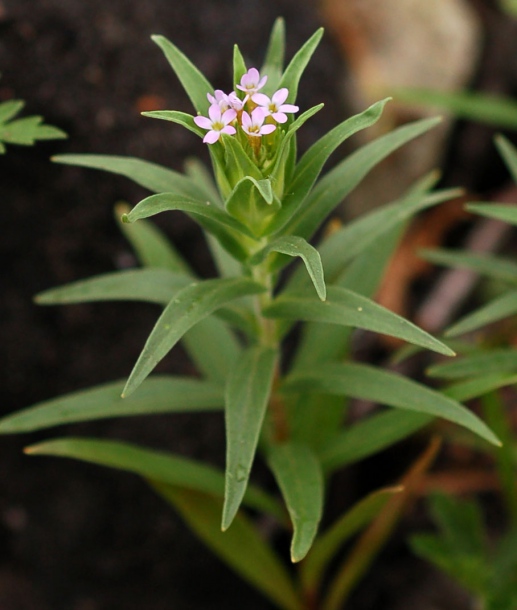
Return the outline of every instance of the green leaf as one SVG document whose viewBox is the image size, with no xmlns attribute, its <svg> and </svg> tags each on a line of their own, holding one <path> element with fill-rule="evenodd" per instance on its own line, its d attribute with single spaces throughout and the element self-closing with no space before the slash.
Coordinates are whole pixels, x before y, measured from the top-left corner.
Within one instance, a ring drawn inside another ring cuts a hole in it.
<svg viewBox="0 0 517 610">
<path fill-rule="evenodd" d="M 310 191 L 328 158 L 340 144 L 357 132 L 372 125 L 380 118 L 387 99 L 373 105 L 363 112 L 349 118 L 333 129 L 310 147 L 297 164 L 293 177 L 286 191 L 287 195 L 284 197 L 282 210 L 272 224 L 272 231 L 281 230 Z M 300 121 L 304 115 L 294 122 Z"/>
<path fill-rule="evenodd" d="M 226 388 L 225 411 L 227 447 L 226 469 L 225 501 L 223 510 L 222 527 L 223 532 L 229 527 L 238 510 L 246 489 L 272 387 L 278 356 L 277 351 L 263 346 L 251 347 L 244 352 L 229 376 Z"/>
<path fill-rule="evenodd" d="M 277 18 L 272 29 L 264 62 L 260 71 L 262 75 L 268 75 L 268 80 L 264 89 L 266 94 L 270 95 L 279 88 L 278 85 L 283 71 L 285 52 L 285 21 L 281 18 Z"/>
<path fill-rule="evenodd" d="M 287 103 L 294 103 L 296 99 L 298 90 L 299 82 L 304 71 L 309 61 L 320 41 L 324 32 L 323 28 L 319 28 L 303 46 L 299 50 L 292 59 L 282 76 L 279 86 L 279 88 L 285 87 L 289 90 L 289 94 L 286 100 Z"/>
<path fill-rule="evenodd" d="M 178 210 L 186 213 L 197 222 L 207 231 L 213 234 L 223 246 L 236 258 L 240 260 L 247 258 L 247 253 L 240 240 L 242 234 L 254 238 L 253 233 L 244 225 L 235 218 L 209 202 L 204 203 L 197 200 L 171 193 L 161 193 L 149 197 L 139 202 L 123 220 L 129 222 L 133 222 L 142 218 L 146 218 L 162 212 Z"/>
<path fill-rule="evenodd" d="M 318 537 L 305 560 L 301 565 L 300 576 L 303 588 L 307 596 L 313 599 L 317 597 L 318 591 L 324 580 L 325 573 L 330 563 L 345 542 L 369 523 L 383 508 L 390 497 L 395 493 L 399 493 L 401 488 L 396 487 L 379 490 L 370 494 L 358 502 L 348 510 L 328 529 Z"/>
<path fill-rule="evenodd" d="M 365 296 L 372 298 L 378 290 L 386 268 L 399 241 L 402 230 L 401 226 L 389 229 L 386 234 L 382 234 L 368 249 L 352 261 L 343 273 L 337 279 L 337 285 L 354 291 Z M 349 350 L 351 336 L 353 331 L 350 327 L 337 327 L 333 325 L 314 323 L 308 323 L 303 325 L 301 340 L 293 361 L 292 369 L 305 368 L 310 368 L 313 364 L 346 357 Z M 293 275 L 293 285 L 297 281 Z M 287 291 L 292 287 L 289 283 Z"/>
<path fill-rule="evenodd" d="M 143 266 L 148 267 L 166 269 L 173 272 L 189 275 L 193 275 L 192 271 L 186 262 L 176 250 L 168 238 L 152 223 L 144 221 L 134 224 L 125 223 L 121 221 L 121 216 L 128 213 L 130 209 L 128 205 L 123 203 L 118 203 L 115 208 L 115 212 L 120 229 L 131 245 L 136 254 L 139 261 Z"/>
<path fill-rule="evenodd" d="M 420 430 L 433 421 L 433 416 L 413 411 L 397 410 L 388 410 L 372 416 L 360 421 L 349 428 L 339 433 L 326 444 L 322 449 L 319 457 L 326 472 L 332 472 L 347 465 L 376 454 Z"/>
<path fill-rule="evenodd" d="M 72 393 L 39 403 L 3 418 L 0 422 L 0 434 L 8 434 L 34 431 L 54 426 L 106 418 L 146 415 L 159 413 L 200 411 L 222 409 L 224 402 L 224 398 L 221 386 L 210 382 L 187 377 L 157 376 L 146 380 L 135 395 L 127 399 L 120 398 L 125 383 L 118 381 L 105 384 L 81 391 Z"/>
<path fill-rule="evenodd" d="M 501 296 L 464 317 L 448 329 L 445 334 L 452 337 L 476 330 L 482 327 L 508 317 L 517 313 L 517 291 L 511 291 Z"/>
<path fill-rule="evenodd" d="M 238 513 L 232 528 L 223 534 L 220 530 L 219 525 L 221 506 L 218 500 L 210 496 L 168 486 L 153 484 L 154 488 L 179 511 L 184 520 L 202 541 L 234 571 L 260 591 L 282 610 L 303 610 L 302 603 L 284 566 L 272 549 L 265 543 L 252 524 L 244 515 Z"/>
<path fill-rule="evenodd" d="M 467 204 L 466 209 L 471 212 L 490 218 L 501 220 L 513 225 L 517 225 L 517 204 L 499 204 L 489 203 L 485 204 L 479 203 L 474 204 Z"/>
<path fill-rule="evenodd" d="M 52 160 L 59 163 L 102 170 L 121 175 L 130 179 L 137 184 L 155 193 L 170 192 L 189 197 L 204 197 L 204 193 L 200 191 L 196 183 L 185 176 L 175 171 L 147 161 L 131 157 L 124 157 L 108 155 L 74 154 L 53 156 Z"/>
<path fill-rule="evenodd" d="M 423 259 L 433 263 L 450 267 L 460 267 L 469 269 L 483 275 L 494 278 L 513 283 L 517 283 L 517 263 L 510 259 L 506 259 L 486 254 L 478 254 L 461 250 L 434 249 L 430 250 L 419 250 L 419 254 Z"/>
<path fill-rule="evenodd" d="M 233 83 L 235 84 L 240 83 L 242 77 L 247 71 L 247 67 L 241 52 L 237 44 L 235 44 L 233 51 Z"/>
<path fill-rule="evenodd" d="M 152 111 L 142 112 L 142 115 L 147 117 L 169 121 L 180 125 L 199 136 L 199 137 L 203 137 L 206 132 L 195 124 L 194 117 L 190 114 L 178 111 L 168 111 L 164 110 L 162 111 Z"/>
<path fill-rule="evenodd" d="M 517 384 L 517 374 L 511 375 L 501 373 L 494 373 L 487 375 L 483 375 L 453 384 L 443 389 L 442 392 L 447 396 L 461 402 L 480 397 L 488 393 L 505 386 Z"/>
<path fill-rule="evenodd" d="M 164 357 L 189 329 L 215 311 L 228 303 L 241 297 L 265 291 L 262 285 L 245 278 L 222 279 L 206 280 L 199 283 L 194 283 L 179 291 L 162 313 L 151 333 L 129 378 L 123 393 L 126 397 L 134 391 L 154 368 L 159 361 Z"/>
<path fill-rule="evenodd" d="M 25 102 L 21 100 L 9 100 L 4 102 L 0 103 L 0 123 L 6 123 L 15 116 L 22 110 L 25 105 Z"/>
<path fill-rule="evenodd" d="M 517 150 L 514 145 L 510 143 L 508 139 L 501 135 L 495 136 L 495 143 L 509 170 L 515 182 L 517 183 Z"/>
<path fill-rule="evenodd" d="M 458 379 L 488 375 L 493 373 L 501 374 L 506 372 L 513 373 L 517 371 L 517 350 L 505 348 L 486 350 L 459 358 L 454 361 L 435 365 L 428 368 L 426 372 L 429 376 L 447 379 Z"/>
<path fill-rule="evenodd" d="M 286 180 L 290 181 L 289 174 L 286 170 L 286 166 L 290 161 L 290 155 L 295 142 L 293 139 L 298 129 L 311 117 L 324 107 L 324 104 L 319 104 L 307 110 L 291 123 L 281 140 L 274 158 L 270 175 L 275 194 L 285 201 L 289 196 L 284 197 L 284 193 Z M 282 223 L 277 214 L 268 228 L 270 233 L 275 232 Z"/>
<path fill-rule="evenodd" d="M 6 123 L 0 124 L 0 141 L 8 144 L 27 145 L 31 145 L 37 140 L 64 139 L 68 137 L 64 132 L 57 128 L 42 124 L 43 118 L 39 116 L 29 116 Z"/>
<path fill-rule="evenodd" d="M 210 379 L 219 383 L 224 383 L 240 354 L 240 344 L 235 334 L 227 327 L 226 323 L 214 316 L 209 316 L 195 325 L 183 336 L 182 341 L 198 370 Z"/>
<path fill-rule="evenodd" d="M 280 208 L 280 202 L 274 197 L 271 185 L 271 181 L 267 179 L 257 180 L 247 175 L 238 182 L 229 196 L 225 205 L 226 211 L 240 222 L 247 226 L 249 230 L 253 235 L 258 236 L 262 235 L 267 224 L 272 215 Z"/>
<path fill-rule="evenodd" d="M 372 168 L 394 151 L 413 139 L 421 135 L 435 126 L 441 120 L 434 118 L 419 121 L 402 126 L 364 146 L 349 156 L 324 176 L 314 188 L 294 215 L 285 225 L 282 232 L 300 235 L 309 239 L 320 225 Z"/>
<path fill-rule="evenodd" d="M 310 278 L 313 283 L 319 298 L 324 301 L 326 297 L 326 287 L 324 279 L 323 269 L 319 252 L 304 239 L 296 236 L 283 236 L 271 242 L 261 250 L 256 253 L 249 259 L 248 263 L 253 266 L 262 263 L 271 252 L 278 252 L 293 257 L 298 256 L 302 258 Z"/>
<path fill-rule="evenodd" d="M 478 417 L 457 402 L 410 379 L 368 365 L 347 363 L 326 363 L 319 367 L 315 367 L 288 377 L 285 387 L 307 391 L 332 394 L 369 400 L 395 407 L 444 418 L 467 428 L 494 444 L 499 444 L 498 439 Z"/>
<path fill-rule="evenodd" d="M 37 304 L 48 305 L 77 303 L 112 300 L 140 300 L 164 305 L 168 303 L 174 294 L 191 283 L 193 279 L 185 274 L 175 273 L 164 269 L 153 268 L 133 269 L 114 272 L 71 283 L 67 285 L 42 292 L 35 297 Z"/>
<path fill-rule="evenodd" d="M 292 442 L 270 446 L 268 458 L 269 465 L 281 490 L 290 515 L 294 531 L 291 546 L 291 562 L 297 562 L 304 558 L 312 544 L 317 532 L 322 513 L 324 494 L 324 482 L 320 464 L 308 446 Z"/>
<path fill-rule="evenodd" d="M 419 193 L 405 197 L 398 201 L 374 210 L 367 214 L 349 223 L 328 237 L 319 248 L 326 273 L 334 279 L 344 268 L 349 262 L 372 247 L 375 242 L 380 239 L 395 227 L 401 225 L 419 212 L 456 197 L 462 192 L 457 189 L 449 189 L 430 193 Z"/>
<path fill-rule="evenodd" d="M 446 92 L 430 89 L 397 89 L 394 97 L 399 101 L 445 109 L 460 118 L 484 123 L 498 127 L 510 129 L 517 129 L 517 102 L 509 98 L 477 92 Z"/>
<path fill-rule="evenodd" d="M 203 190 L 204 198 L 217 204 L 222 208 L 222 202 L 211 172 L 208 169 L 199 159 L 194 157 L 186 159 L 184 166 L 186 174 L 197 186 Z"/>
<path fill-rule="evenodd" d="M 230 182 L 233 189 L 243 178 L 248 177 L 254 178 L 258 181 L 262 180 L 263 176 L 256 164 L 248 155 L 241 144 L 236 137 L 223 134 L 222 140 L 224 144 L 225 150 L 226 167 L 230 176 Z"/>
<path fill-rule="evenodd" d="M 148 479 L 170 485 L 178 486 L 184 489 L 209 494 L 222 498 L 224 486 L 224 475 L 215 468 L 184 457 L 176 456 L 166 452 L 142 448 L 125 442 L 72 437 L 65 439 L 56 439 L 36 444 L 25 449 L 26 453 L 32 455 L 49 455 L 76 459 L 133 473 Z M 260 489 L 250 486 L 244 500 L 249 507 L 270 513 L 281 518 L 283 513 L 277 502 Z"/>
<path fill-rule="evenodd" d="M 172 43 L 163 36 L 154 35 L 150 38 L 160 47 L 177 76 L 190 99 L 196 111 L 200 113 L 204 113 L 208 106 L 207 93 L 214 91 L 212 86 L 206 78 L 182 52 Z"/>
<path fill-rule="evenodd" d="M 417 553 L 425 556 L 457 579 L 472 592 L 483 593 L 487 584 L 487 578 L 491 570 L 486 556 L 485 535 L 483 523 L 479 506 L 474 502 L 456 500 L 443 494 L 434 494 L 430 501 L 430 508 L 434 519 L 439 525 L 441 531 L 439 536 L 414 537 L 411 542 L 413 548 Z"/>
<path fill-rule="evenodd" d="M 285 318 L 335 324 L 360 328 L 397 337 L 409 342 L 432 350 L 442 354 L 451 356 L 455 354 L 447 346 L 413 324 L 376 303 L 370 299 L 344 288 L 330 286 L 328 290 L 327 300 L 322 302 L 309 296 L 281 295 L 269 306 L 263 312 L 266 317 L 277 318 Z"/>
</svg>

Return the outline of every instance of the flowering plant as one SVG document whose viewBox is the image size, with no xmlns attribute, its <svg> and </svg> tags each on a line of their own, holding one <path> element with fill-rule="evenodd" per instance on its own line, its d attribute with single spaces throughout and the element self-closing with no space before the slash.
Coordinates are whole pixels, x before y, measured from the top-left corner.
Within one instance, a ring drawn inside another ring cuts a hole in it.
<svg viewBox="0 0 517 610">
<path fill-rule="evenodd" d="M 143 300 L 161 305 L 162 311 L 128 379 L 61 397 L 5 418 L 0 424 L 0 433 L 28 431 L 76 421 L 143 414 L 224 410 L 226 445 L 226 473 L 193 460 L 116 441 L 79 438 L 52 439 L 26 449 L 29 453 L 68 456 L 135 472 L 144 478 L 175 507 L 198 535 L 229 564 L 281 608 L 337 610 L 367 565 L 386 531 L 378 526 L 365 544 L 360 542 L 347 561 L 334 573 L 325 591 L 321 586 L 333 558 L 352 534 L 367 526 L 401 489 L 382 489 L 361 500 L 317 537 L 327 483 L 337 469 L 381 450 L 441 417 L 462 425 L 493 444 L 499 441 L 483 422 L 454 399 L 404 377 L 352 360 L 351 328 L 392 335 L 445 355 L 454 355 L 445 344 L 372 300 L 385 264 L 410 216 L 455 195 L 450 191 L 431 192 L 436 177 L 425 176 L 405 196 L 324 236 L 316 248 L 310 242 L 328 217 L 371 168 L 397 148 L 436 125 L 434 119 L 408 124 L 360 148 L 320 178 L 325 162 L 344 140 L 378 121 L 387 99 L 338 125 L 297 158 L 296 132 L 324 105 L 315 106 L 294 117 L 299 110 L 295 103 L 301 76 L 323 33 L 320 29 L 301 47 L 284 70 L 284 27 L 281 19 L 274 26 L 263 67 L 248 69 L 237 46 L 233 53 L 235 90 L 228 94 L 214 88 L 182 52 L 162 36 L 154 36 L 191 100 L 197 115 L 174 111 L 156 111 L 143 114 L 182 125 L 206 142 L 214 179 L 198 161 L 188 163 L 185 175 L 139 159 L 89 155 L 65 155 L 56 161 L 111 171 L 128 177 L 155 193 L 122 214 L 122 227 L 142 263 L 142 268 L 119 271 L 44 292 L 36 299 L 43 304 L 119 299 Z M 161 233 L 144 219 L 165 211 L 183 211 L 202 227 L 221 277 L 201 280 Z M 264 542 L 242 506 L 273 516 L 280 527 L 292 530 L 291 560 L 303 564 L 295 580 L 271 546 Z M 199 376 L 148 375 L 180 340 L 199 371 Z M 273 472 L 286 507 L 276 495 L 248 481 L 257 450 Z M 397 409 L 382 410 L 362 422 L 346 422 L 350 398 L 368 399 Z M 431 461 L 433 451 L 426 453 L 404 478 L 408 488 Z M 282 348 L 298 321 L 305 322 L 289 359 Z M 284 271 L 294 257 L 304 264 L 286 275 Z"/>
</svg>

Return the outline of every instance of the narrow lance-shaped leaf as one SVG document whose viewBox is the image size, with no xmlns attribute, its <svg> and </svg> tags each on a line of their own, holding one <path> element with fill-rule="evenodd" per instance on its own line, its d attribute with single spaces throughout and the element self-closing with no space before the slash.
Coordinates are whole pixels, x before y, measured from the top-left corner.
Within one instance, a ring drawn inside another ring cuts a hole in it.
<svg viewBox="0 0 517 610">
<path fill-rule="evenodd" d="M 300 372 L 288 379 L 288 384 L 302 389 L 317 392 L 335 394 L 370 400 L 396 407 L 447 419 L 469 429 L 493 444 L 499 444 L 498 439 L 477 416 L 457 402 L 410 379 L 368 365 L 347 363 L 325 363 L 325 365 Z"/>
<path fill-rule="evenodd" d="M 517 263 L 513 260 L 486 254 L 482 254 L 460 250 L 436 249 L 424 249 L 419 251 L 419 256 L 428 261 L 439 265 L 443 265 L 449 267 L 460 267 L 468 269 L 485 276 L 490 277 L 517 284 Z"/>
<path fill-rule="evenodd" d="M 182 341 L 198 370 L 206 377 L 220 384 L 224 383 L 232 369 L 239 356 L 241 348 L 238 338 L 225 322 L 213 315 L 199 322 L 183 336 Z"/>
<path fill-rule="evenodd" d="M 289 220 L 295 211 L 309 192 L 314 184 L 327 160 L 340 144 L 357 132 L 374 124 L 380 118 L 385 104 L 389 100 L 384 100 L 373 105 L 361 113 L 353 116 L 342 122 L 310 147 L 297 164 L 293 177 L 286 190 L 287 194 L 284 199 L 282 209 L 272 224 L 272 231 L 280 231 Z"/>
<path fill-rule="evenodd" d="M 517 313 L 517 292 L 513 291 L 503 295 L 464 317 L 448 329 L 445 334 L 451 337 L 473 331 Z"/>
<path fill-rule="evenodd" d="M 177 272 L 192 276 L 194 275 L 188 264 L 186 262 L 173 246 L 171 242 L 155 225 L 150 222 L 144 221 L 134 224 L 122 222 L 121 216 L 130 212 L 130 207 L 124 203 L 118 203 L 115 208 L 115 213 L 120 229 L 126 238 L 130 243 L 141 264 L 146 267 L 166 269 L 173 272 Z"/>
<path fill-rule="evenodd" d="M 486 217 L 500 220 L 513 225 L 517 225 L 517 204 L 512 204 L 477 203 L 475 204 L 468 204 L 465 208 L 469 211 Z"/>
<path fill-rule="evenodd" d="M 280 202 L 274 196 L 271 185 L 271 181 L 267 179 L 257 180 L 247 175 L 238 182 L 229 196 L 225 204 L 225 208 L 230 215 L 247 226 L 250 232 L 257 237 L 262 235 L 269 219 L 280 207 Z"/>
<path fill-rule="evenodd" d="M 194 65 L 174 44 L 164 37 L 155 35 L 150 38 L 160 47 L 169 63 L 173 69 L 190 99 L 196 111 L 202 113 L 208 108 L 207 93 L 213 91 L 213 87 L 205 77 Z"/>
<path fill-rule="evenodd" d="M 402 514 L 403 509 L 416 493 L 423 477 L 433 463 L 440 446 L 440 441 L 434 437 L 428 447 L 417 459 L 400 481 L 401 493 L 392 495 L 384 509 L 362 535 L 337 569 L 325 589 L 325 597 L 320 604 L 321 610 L 342 610 L 352 590 L 371 564 L 378 553 L 384 546 L 388 538 Z"/>
<path fill-rule="evenodd" d="M 134 391 L 154 368 L 159 361 L 163 358 L 191 327 L 218 309 L 238 298 L 264 291 L 263 286 L 245 278 L 207 280 L 192 284 L 179 291 L 162 313 L 151 333 L 135 366 L 129 378 L 123 393 L 126 397 Z"/>
<path fill-rule="evenodd" d="M 305 200 L 299 210 L 285 226 L 283 232 L 299 235 L 309 239 L 317 229 L 323 221 L 344 198 L 362 179 L 374 166 L 398 148 L 434 127 L 441 120 L 433 118 L 415 122 L 399 128 L 383 136 L 364 146 L 344 160 L 322 178 Z"/>
<path fill-rule="evenodd" d="M 488 375 L 484 375 L 455 383 L 442 389 L 443 394 L 461 402 L 479 397 L 509 385 L 513 385 L 517 384 L 517 374 L 499 373 L 492 373 Z"/>
<path fill-rule="evenodd" d="M 347 465 L 377 454 L 383 450 L 403 440 L 424 428 L 434 420 L 432 415 L 399 409 L 391 409 L 371 416 L 338 433 L 322 447 L 319 457 L 325 472 L 332 472 Z"/>
<path fill-rule="evenodd" d="M 308 446 L 292 442 L 276 445 L 272 445 L 269 450 L 268 461 L 287 505 L 294 529 L 291 547 L 291 561 L 297 562 L 304 558 L 311 546 L 316 535 L 322 513 L 324 490 L 324 483 L 320 464 Z"/>
<path fill-rule="evenodd" d="M 132 209 L 130 213 L 123 217 L 123 221 L 132 222 L 166 211 L 182 211 L 186 213 L 202 226 L 206 230 L 214 235 L 219 241 L 235 258 L 242 260 L 248 256 L 241 242 L 241 234 L 254 238 L 253 234 L 247 227 L 218 207 L 209 203 L 176 195 L 172 193 L 162 193 L 153 195 L 143 200 Z"/>
<path fill-rule="evenodd" d="M 184 457 L 176 456 L 166 452 L 147 449 L 125 442 L 83 438 L 67 438 L 47 441 L 27 447 L 24 452 L 31 455 L 49 455 L 76 459 L 133 473 L 154 481 L 212 495 L 222 499 L 224 480 L 222 472 L 212 467 Z M 283 520 L 283 512 L 277 502 L 259 488 L 249 486 L 245 499 L 245 504 L 252 508 L 270 513 Z"/>
<path fill-rule="evenodd" d="M 78 166 L 106 171 L 123 176 L 129 179 L 152 192 L 158 193 L 165 192 L 171 192 L 189 197 L 203 197 L 204 195 L 191 179 L 171 169 L 138 158 L 107 155 L 74 154 L 52 156 L 52 161 L 68 165 Z"/>
<path fill-rule="evenodd" d="M 179 512 L 185 521 L 200 539 L 219 557 L 246 581 L 264 594 L 281 610 L 303 610 L 302 602 L 285 567 L 271 548 L 266 544 L 253 525 L 244 515 L 239 513 L 236 517 L 233 527 L 226 532 L 222 533 L 219 526 L 221 504 L 219 500 L 211 496 L 152 482 L 152 486 Z"/>
<path fill-rule="evenodd" d="M 117 381 L 58 397 L 38 404 L 10 415 L 0 420 L 0 434 L 7 434 L 34 431 L 58 425 L 107 418 L 154 414 L 159 413 L 200 411 L 222 409 L 224 404 L 224 398 L 221 386 L 211 382 L 187 377 L 157 376 L 145 380 L 137 394 L 127 399 L 122 399 L 121 395 L 124 385 L 124 381 Z"/>
<path fill-rule="evenodd" d="M 200 137 L 203 137 L 205 132 L 195 124 L 194 117 L 190 114 L 178 111 L 170 111 L 164 110 L 162 111 L 147 111 L 142 113 L 143 116 L 164 120 L 179 124 Z"/>
<path fill-rule="evenodd" d="M 401 487 L 394 487 L 380 490 L 372 493 L 355 504 L 352 508 L 348 510 L 328 529 L 318 537 L 305 560 L 300 566 L 301 570 L 300 575 L 304 591 L 308 597 L 315 600 L 319 588 L 323 583 L 323 578 L 330 563 L 342 546 L 352 536 L 367 525 L 383 508 L 388 500 L 392 495 L 401 491 Z"/>
<path fill-rule="evenodd" d="M 463 379 L 496 373 L 513 372 L 517 371 L 517 350 L 509 348 L 496 349 L 486 350 L 468 355 L 450 362 L 434 365 L 430 367 L 426 371 L 429 376 L 447 379 Z"/>
<path fill-rule="evenodd" d="M 319 252 L 304 239 L 297 236 L 283 236 L 273 241 L 251 257 L 248 262 L 251 266 L 259 264 L 264 261 L 271 252 L 278 252 L 293 257 L 297 256 L 302 258 L 310 278 L 320 299 L 324 301 L 326 297 L 326 287 L 324 279 L 323 269 Z"/>
<path fill-rule="evenodd" d="M 261 73 L 268 76 L 268 80 L 265 86 L 264 90 L 267 95 L 271 94 L 278 89 L 278 85 L 283 71 L 285 50 L 285 21 L 281 18 L 277 18 L 272 29 L 264 62 L 261 69 Z"/>
<path fill-rule="evenodd" d="M 175 293 L 191 283 L 193 279 L 187 275 L 157 268 L 148 268 L 144 269 L 133 269 L 109 273 L 48 290 L 37 295 L 35 299 L 37 303 L 47 305 L 52 304 L 77 303 L 112 300 L 137 300 L 166 305 Z"/>
<path fill-rule="evenodd" d="M 279 88 L 286 87 L 289 91 L 287 102 L 292 104 L 296 100 L 299 82 L 304 71 L 308 63 L 319 43 L 323 35 L 323 28 L 319 28 L 303 46 L 299 50 L 292 59 L 285 71 L 280 81 Z"/>
<path fill-rule="evenodd" d="M 233 51 L 233 81 L 235 84 L 240 83 L 242 77 L 247 71 L 246 65 L 243 57 L 238 45 L 235 44 Z"/>
<path fill-rule="evenodd" d="M 467 91 L 457 92 L 447 92 L 430 89 L 408 88 L 395 90 L 396 99 L 401 101 L 444 109 L 459 117 L 473 121 L 478 121 L 504 128 L 517 129 L 517 102 L 509 98 L 476 92 Z"/>
<path fill-rule="evenodd" d="M 327 292 L 327 300 L 322 302 L 309 296 L 281 295 L 269 306 L 263 312 L 266 317 L 292 319 L 344 325 L 390 335 L 452 357 L 455 353 L 444 344 L 410 322 L 367 298 L 344 288 L 330 286 Z"/>
<path fill-rule="evenodd" d="M 271 171 L 269 175 L 272 181 L 275 193 L 279 196 L 283 195 L 286 184 L 286 180 L 290 182 L 290 178 L 286 174 L 286 162 L 288 162 L 291 149 L 292 141 L 296 133 L 303 125 L 306 121 L 324 107 L 323 102 L 307 110 L 298 117 L 290 124 L 277 149 Z M 278 226 L 282 224 L 281 219 L 277 219 L 278 213 L 274 220 L 270 225 L 269 232 L 275 231 Z M 282 206 L 288 200 L 289 194 L 282 198 L 283 200 Z"/>
<path fill-rule="evenodd" d="M 223 511 L 222 526 L 223 531 L 229 527 L 237 512 L 246 489 L 272 387 L 278 354 L 275 350 L 262 346 L 249 348 L 236 364 L 227 381 L 225 404 L 226 436 L 227 444 L 225 500 Z"/>
<path fill-rule="evenodd" d="M 517 184 L 517 150 L 514 145 L 510 143 L 508 139 L 501 135 L 495 136 L 495 143 L 508 168 L 509 169 L 514 180 Z M 517 109 L 517 103 L 516 106 Z"/>
</svg>

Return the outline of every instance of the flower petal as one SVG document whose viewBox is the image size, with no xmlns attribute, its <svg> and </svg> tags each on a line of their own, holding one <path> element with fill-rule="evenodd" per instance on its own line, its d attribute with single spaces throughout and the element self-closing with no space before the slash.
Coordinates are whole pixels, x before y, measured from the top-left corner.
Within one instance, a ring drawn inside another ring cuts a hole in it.
<svg viewBox="0 0 517 610">
<path fill-rule="evenodd" d="M 281 112 L 276 112 L 271 115 L 273 119 L 277 122 L 282 124 L 286 122 L 287 122 L 288 118 L 287 115 Z"/>
<path fill-rule="evenodd" d="M 221 133 L 224 133 L 230 135 L 235 135 L 236 131 L 236 130 L 233 126 L 229 125 L 226 125 L 221 131 Z"/>
<path fill-rule="evenodd" d="M 276 125 L 268 124 L 261 126 L 260 133 L 262 135 L 266 135 L 271 133 L 276 129 Z"/>
<path fill-rule="evenodd" d="M 259 105 L 260 106 L 265 106 L 267 107 L 270 103 L 270 99 L 267 95 L 260 93 L 255 93 L 252 97 L 252 101 Z"/>
<path fill-rule="evenodd" d="M 213 131 L 213 130 L 208 132 L 205 136 L 203 140 L 204 143 L 212 144 L 218 141 L 220 136 L 220 132 L 218 131 Z"/>
<path fill-rule="evenodd" d="M 209 107 L 208 113 L 210 118 L 212 122 L 217 122 L 221 120 L 221 110 L 219 105 L 218 104 L 214 104 Z"/>
<path fill-rule="evenodd" d="M 287 88 L 281 88 L 274 93 L 272 97 L 272 102 L 278 106 L 282 104 L 287 99 L 289 92 Z"/>
<path fill-rule="evenodd" d="M 279 111 L 284 112 L 295 113 L 299 111 L 299 107 L 295 105 L 289 104 L 284 104 L 279 107 Z"/>
<path fill-rule="evenodd" d="M 222 114 L 221 121 L 226 125 L 231 122 L 235 119 L 237 115 L 236 111 L 232 108 L 229 108 Z"/>
<path fill-rule="evenodd" d="M 211 120 L 204 116 L 199 115 L 194 117 L 194 121 L 200 128 L 205 129 L 211 129 L 212 124 Z"/>
</svg>

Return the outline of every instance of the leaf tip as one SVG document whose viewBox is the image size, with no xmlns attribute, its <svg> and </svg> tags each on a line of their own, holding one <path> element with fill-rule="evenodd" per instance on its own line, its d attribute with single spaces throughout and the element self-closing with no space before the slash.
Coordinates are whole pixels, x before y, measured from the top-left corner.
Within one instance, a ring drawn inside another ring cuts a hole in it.
<svg viewBox="0 0 517 610">
<path fill-rule="evenodd" d="M 121 222 L 125 223 L 126 224 L 130 224 L 131 222 L 131 220 L 129 218 L 129 214 L 127 213 L 123 213 L 121 216 Z"/>
</svg>

